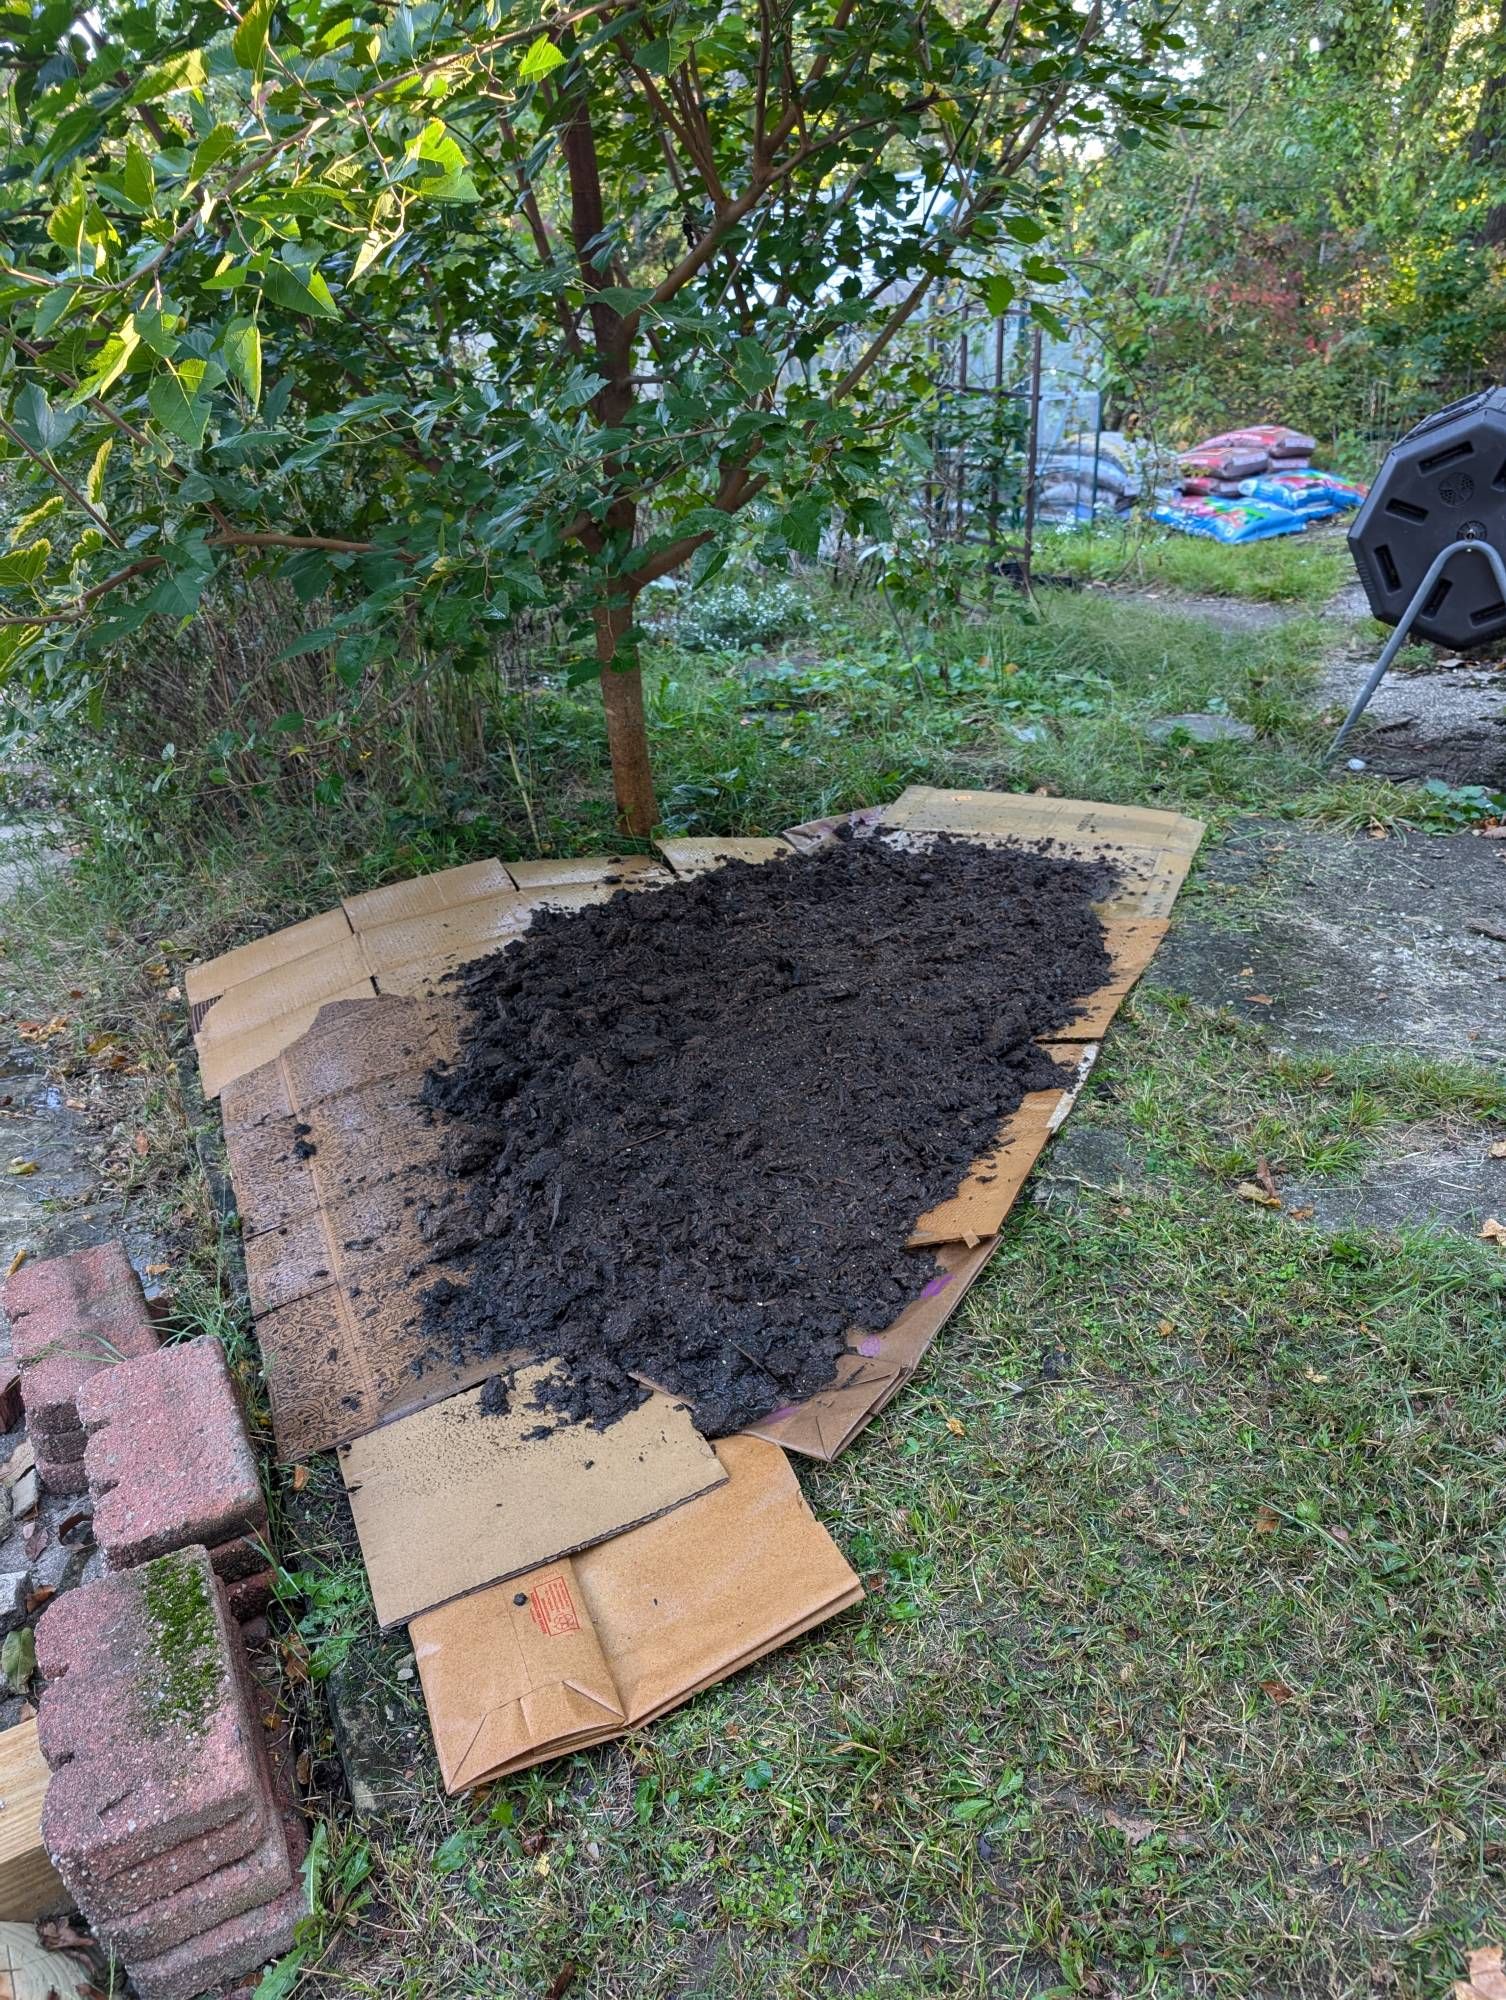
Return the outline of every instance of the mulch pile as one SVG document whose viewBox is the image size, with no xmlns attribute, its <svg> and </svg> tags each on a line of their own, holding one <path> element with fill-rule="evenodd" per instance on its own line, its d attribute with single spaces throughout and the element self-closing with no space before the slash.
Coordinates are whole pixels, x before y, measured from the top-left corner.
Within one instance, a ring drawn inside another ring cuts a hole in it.
<svg viewBox="0 0 1506 2000">
<path fill-rule="evenodd" d="M 1033 1040 L 1068 1026 L 1111 969 L 1093 902 L 1110 888 L 1110 866 L 946 839 L 919 851 L 871 836 L 761 866 L 735 862 L 659 892 L 625 893 L 575 913 L 540 913 L 519 943 L 458 973 L 469 1029 L 460 1059 L 429 1075 L 424 1098 L 441 1121 L 450 1186 L 425 1217 L 426 1233 L 465 1276 L 435 1284 L 424 1297 L 423 1332 L 433 1354 L 458 1361 L 519 1351 L 561 1361 L 546 1395 L 561 1414 L 607 1423 L 643 1399 L 642 1377 L 686 1399 L 704 1435 L 722 1436 L 829 1383 L 851 1328 L 885 1328 L 933 1275 L 932 1257 L 903 1247 L 921 1214 L 952 1194 L 1026 1093 L 1068 1080 Z"/>
</svg>

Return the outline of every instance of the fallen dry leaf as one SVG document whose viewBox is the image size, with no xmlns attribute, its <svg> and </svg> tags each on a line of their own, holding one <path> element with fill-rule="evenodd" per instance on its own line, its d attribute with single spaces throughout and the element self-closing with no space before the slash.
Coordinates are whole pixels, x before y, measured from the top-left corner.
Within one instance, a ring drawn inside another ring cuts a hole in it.
<svg viewBox="0 0 1506 2000">
<path fill-rule="evenodd" d="M 1257 1511 L 1254 1522 L 1254 1531 L 1258 1534 L 1268 1534 L 1273 1532 L 1279 1527 L 1279 1517 L 1269 1508 L 1263 1505 Z"/>
<path fill-rule="evenodd" d="M 1279 1197 L 1268 1191 L 1257 1182 L 1253 1181 L 1240 1182 L 1235 1191 L 1238 1198 L 1264 1207 L 1278 1210 L 1282 1207 Z"/>
<path fill-rule="evenodd" d="M 144 1274 L 152 1277 L 164 1275 L 172 1268 L 168 1262 L 148 1263 L 144 1268 Z"/>
<path fill-rule="evenodd" d="M 1468 1956 L 1468 1978 L 1453 1983 L 1453 2000 L 1506 2000 L 1506 1968 L 1501 1947 L 1490 1946 L 1474 1949 Z"/>
<path fill-rule="evenodd" d="M 1176 1329 L 1173 1321 L 1168 1318 L 1162 1318 L 1158 1324 L 1158 1331 L 1162 1338 L 1169 1338 L 1173 1336 Z"/>
<path fill-rule="evenodd" d="M 1305 1220 L 1313 1218 L 1315 1210 L 1312 1205 L 1308 1204 L 1286 1211 L 1291 1219 Z"/>
<path fill-rule="evenodd" d="M 1267 994 L 1249 994 L 1246 997 L 1249 1004 L 1263 1006 L 1269 1006 L 1274 1004 L 1274 997 Z"/>
<path fill-rule="evenodd" d="M 56 1015 L 46 1022 L 22 1021 L 17 1023 L 17 1032 L 23 1040 L 34 1043 L 40 1043 L 54 1038 L 65 1031 L 69 1025 L 68 1016 Z"/>
<path fill-rule="evenodd" d="M 1497 1217 L 1491 1216 L 1484 1221 L 1479 1233 L 1481 1238 L 1487 1241 L 1506 1243 L 1506 1226 Z"/>
<path fill-rule="evenodd" d="M 946 1428 L 952 1435 L 960 1437 L 965 1435 L 965 1426 L 956 1416 L 951 1416 L 946 1419 Z"/>
<path fill-rule="evenodd" d="M 1302 1371 L 1304 1379 L 1314 1384 L 1327 1384 L 1330 1379 L 1329 1375 L 1315 1370 L 1309 1365 L 1305 1365 Z"/>
<path fill-rule="evenodd" d="M 1121 1813 L 1111 1809 L 1105 1809 L 1101 1815 L 1103 1822 L 1121 1832 L 1132 1847 L 1138 1845 L 1156 1832 L 1156 1823 L 1149 1819 Z"/>
<path fill-rule="evenodd" d="M 1499 1159 L 1506 1159 L 1506 1138 L 1493 1143 L 1489 1149 L 1489 1157 Z"/>
<path fill-rule="evenodd" d="M 144 1156 L 149 1152 L 150 1142 L 148 1136 L 145 1132 L 139 1131 L 134 1135 L 133 1145 L 137 1156 Z"/>
<path fill-rule="evenodd" d="M 7 1168 L 8 1174 L 19 1177 L 34 1175 L 39 1169 L 39 1163 L 34 1159 L 29 1159 L 22 1156 L 16 1156 L 11 1159 Z"/>
<path fill-rule="evenodd" d="M 1289 1701 L 1293 1696 L 1294 1690 L 1282 1680 L 1275 1678 L 1260 1681 L 1259 1686 L 1268 1698 L 1279 1705 Z"/>
<path fill-rule="evenodd" d="M 1263 1155 L 1258 1158 L 1255 1178 L 1270 1196 L 1279 1199 L 1278 1190 L 1268 1160 Z"/>
<path fill-rule="evenodd" d="M 15 1252 L 7 1268 L 6 1277 L 13 1276 L 25 1261 L 28 1254 L 27 1248 L 22 1247 Z"/>
<path fill-rule="evenodd" d="M 301 1492 L 307 1486 L 310 1475 L 308 1465 L 300 1463 L 292 1468 L 291 1485 L 293 1492 Z"/>
</svg>

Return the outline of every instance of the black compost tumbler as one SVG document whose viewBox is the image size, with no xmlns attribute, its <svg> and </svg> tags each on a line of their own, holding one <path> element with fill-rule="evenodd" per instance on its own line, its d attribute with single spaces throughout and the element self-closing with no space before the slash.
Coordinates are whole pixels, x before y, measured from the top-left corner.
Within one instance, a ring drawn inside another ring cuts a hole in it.
<svg viewBox="0 0 1506 2000">
<path fill-rule="evenodd" d="M 1330 757 L 1339 749 L 1409 635 L 1454 649 L 1478 651 L 1506 635 L 1506 391 L 1495 387 L 1465 398 L 1423 420 L 1391 449 L 1348 533 L 1348 543 L 1373 616 L 1396 629 L 1330 748 Z"/>
</svg>

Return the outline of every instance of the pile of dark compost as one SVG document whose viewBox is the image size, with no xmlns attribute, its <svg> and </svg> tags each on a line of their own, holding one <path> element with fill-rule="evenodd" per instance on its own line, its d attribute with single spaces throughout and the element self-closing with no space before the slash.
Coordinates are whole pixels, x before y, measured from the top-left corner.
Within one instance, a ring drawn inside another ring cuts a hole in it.
<svg viewBox="0 0 1506 2000">
<path fill-rule="evenodd" d="M 469 1018 L 459 1060 L 429 1074 L 424 1098 L 445 1125 L 442 1153 L 453 1184 L 424 1217 L 427 1234 L 464 1275 L 435 1284 L 424 1297 L 423 1336 L 432 1356 L 461 1363 L 492 1354 L 559 1358 L 547 1396 L 560 1413 L 605 1424 L 642 1400 L 644 1378 L 688 1401 L 704 1434 L 719 1437 L 831 1382 L 851 1328 L 883 1329 L 933 1276 L 933 1257 L 904 1248 L 921 1214 L 952 1194 L 1028 1092 L 1068 1081 L 1033 1039 L 1068 1027 L 1111 970 L 1094 901 L 1111 887 L 1113 868 L 1026 849 L 941 839 L 921 850 L 870 836 L 760 866 L 735 862 L 663 891 L 624 893 L 575 913 L 541 912 L 519 943 L 456 974 Z"/>
</svg>

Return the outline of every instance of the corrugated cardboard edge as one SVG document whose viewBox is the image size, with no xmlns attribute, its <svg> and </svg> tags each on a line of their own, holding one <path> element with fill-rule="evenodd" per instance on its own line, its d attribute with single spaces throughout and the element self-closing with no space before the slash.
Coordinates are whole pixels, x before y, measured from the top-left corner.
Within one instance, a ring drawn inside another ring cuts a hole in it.
<svg viewBox="0 0 1506 2000">
<path fill-rule="evenodd" d="M 551 1371 L 535 1365 L 519 1373 L 513 1412 L 483 1419 L 488 1440 L 505 1454 L 500 1467 L 476 1467 L 450 1503 L 441 1526 L 422 1496 L 404 1486 L 406 1464 L 431 1465 L 441 1449 L 444 1414 L 475 1402 L 477 1391 L 405 1415 L 339 1447 L 338 1457 L 381 1629 L 388 1630 L 440 1605 L 549 1564 L 687 1503 L 723 1483 L 728 1476 L 709 1445 L 696 1432 L 683 1403 L 658 1394 L 603 1432 L 585 1424 L 558 1426 L 543 1439 L 527 1436 L 540 1414 L 531 1407 L 530 1384 Z M 512 1491 L 520 1481 L 537 1482 L 537 1505 L 531 1507 Z M 525 1522 L 536 1542 L 525 1553 L 509 1541 Z M 465 1524 L 450 1519 L 457 1504 L 472 1514 Z M 459 1555 L 459 1534 L 468 1536 L 468 1553 Z"/>
</svg>

